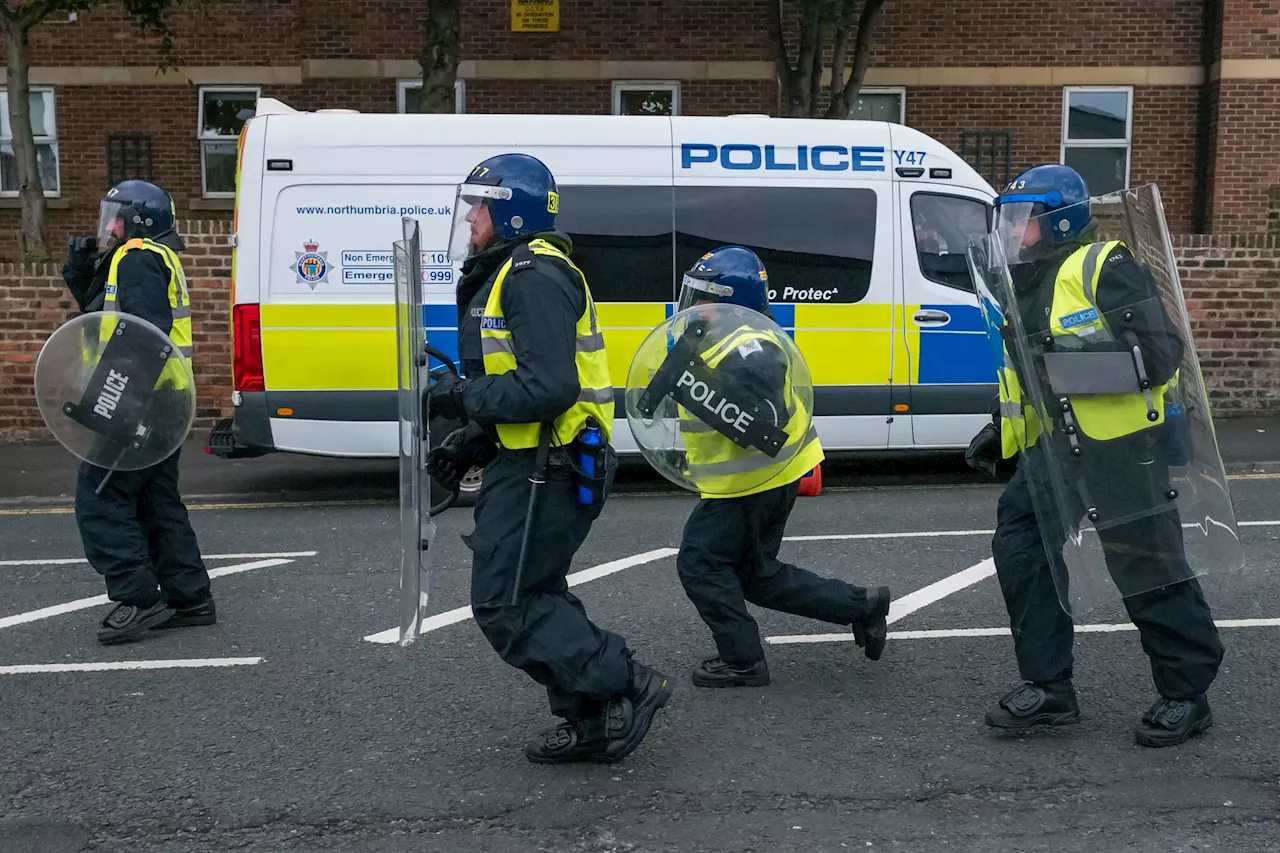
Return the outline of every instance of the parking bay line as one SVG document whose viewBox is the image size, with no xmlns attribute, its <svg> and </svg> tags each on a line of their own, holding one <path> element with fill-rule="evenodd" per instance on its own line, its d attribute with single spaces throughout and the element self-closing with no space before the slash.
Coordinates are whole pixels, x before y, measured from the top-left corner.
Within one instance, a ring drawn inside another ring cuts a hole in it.
<svg viewBox="0 0 1280 853">
<path fill-rule="evenodd" d="M 974 536 L 991 535 L 995 533 L 994 529 L 971 529 L 969 530 L 920 531 L 847 534 L 833 534 L 786 536 L 782 541 L 789 542 L 866 540 L 926 538 Z M 1280 520 L 1237 521 L 1239 527 L 1280 526 Z M 1182 527 L 1187 528 L 1197 526 L 1191 523 L 1184 523 Z"/>
<path fill-rule="evenodd" d="M 316 556 L 317 551 L 301 551 L 297 552 L 278 552 L 201 555 L 204 560 L 226 560 L 231 559 L 254 560 L 266 558 L 288 558 L 311 557 Z M 60 559 L 10 560 L 0 560 L 0 567 L 48 566 L 65 565 L 88 565 L 87 559 L 81 558 L 64 558 Z"/>
<path fill-rule="evenodd" d="M 1008 627 L 1000 628 L 975 628 L 937 629 L 891 632 L 887 635 L 889 639 L 931 639 L 1002 636 L 1008 636 L 1012 633 Z M 829 642 L 850 642 L 854 640 L 851 633 L 841 634 L 786 635 L 765 638 L 768 643 L 775 645 L 824 643 Z M 1280 618 L 1256 619 L 1215 620 L 1215 625 L 1219 628 L 1280 627 Z M 1138 630 L 1132 623 L 1088 624 L 1074 626 L 1074 633 L 1107 633 Z"/>
<path fill-rule="evenodd" d="M 31 622 L 63 614 L 110 603 L 106 594 L 94 597 L 81 599 L 28 612 L 0 618 L 0 629 Z M 294 562 L 290 559 L 270 559 L 217 568 L 209 571 L 210 578 L 218 577 L 282 565 Z"/>
<path fill-rule="evenodd" d="M 572 587 L 633 567 L 650 563 L 677 554 L 679 549 L 671 548 L 661 548 L 616 560 L 570 574 L 566 578 L 568 585 Z M 418 636 L 472 618 L 472 608 L 468 605 L 442 613 L 424 619 Z M 368 642 L 384 644 L 398 643 L 399 637 L 399 628 L 393 628 L 363 637 Z"/>
<path fill-rule="evenodd" d="M 241 657 L 236 658 L 183 659 L 57 664 L 31 664 L 0 666 L 0 675 L 12 675 L 75 672 L 88 672 L 130 670 L 147 670 L 181 668 L 201 668 L 247 666 L 259 664 L 263 661 L 263 657 Z"/>
</svg>

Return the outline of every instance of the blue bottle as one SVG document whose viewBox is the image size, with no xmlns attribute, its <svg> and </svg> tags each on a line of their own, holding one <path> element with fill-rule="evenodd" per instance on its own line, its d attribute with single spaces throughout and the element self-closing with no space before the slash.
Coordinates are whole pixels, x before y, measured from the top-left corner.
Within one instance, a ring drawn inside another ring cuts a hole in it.
<svg viewBox="0 0 1280 853">
<path fill-rule="evenodd" d="M 1176 467 L 1188 464 L 1185 436 L 1186 423 L 1183 418 L 1185 413 L 1183 406 L 1179 403 L 1170 402 L 1166 406 L 1165 414 L 1166 418 L 1163 431 L 1165 448 L 1168 464 Z"/>
<path fill-rule="evenodd" d="M 599 448 L 603 443 L 603 433 L 594 417 L 588 416 L 584 429 L 580 435 L 579 440 L 583 448 L 579 453 L 579 466 L 583 479 L 589 482 L 595 478 L 595 464 L 598 451 L 593 451 L 592 448 Z M 589 505 L 593 502 L 591 486 L 580 484 L 578 490 L 578 499 L 580 504 Z"/>
</svg>

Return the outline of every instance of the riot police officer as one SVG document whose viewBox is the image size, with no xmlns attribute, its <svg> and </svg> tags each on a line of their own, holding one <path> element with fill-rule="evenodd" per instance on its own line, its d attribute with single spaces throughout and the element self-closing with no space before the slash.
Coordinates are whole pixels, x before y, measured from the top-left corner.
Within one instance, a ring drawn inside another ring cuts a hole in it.
<svg viewBox="0 0 1280 853">
<path fill-rule="evenodd" d="M 613 762 L 630 754 L 647 734 L 654 716 L 673 692 L 669 679 L 634 660 L 623 637 L 595 626 L 565 581 L 574 555 L 585 540 L 609 493 L 617 460 L 607 442 L 614 422 L 614 392 L 591 292 L 583 274 L 570 259 L 571 240 L 555 228 L 559 199 L 553 175 L 540 160 L 511 152 L 479 163 L 459 187 L 450 244 L 451 258 L 465 259 L 457 292 L 462 379 L 448 373 L 424 394 L 429 415 L 470 422 L 454 441 L 431 450 L 427 471 L 449 489 L 474 465 L 484 465 L 483 484 L 474 510 L 475 528 L 464 540 L 473 553 L 471 600 L 477 626 L 504 660 L 546 687 L 552 713 L 566 721 L 534 737 L 524 750 L 533 763 Z M 579 502 L 579 436 L 592 428 L 604 434 L 594 452 L 603 482 L 589 483 L 590 503 Z M 528 511 L 534 477 L 542 480 L 533 511 Z"/>
<path fill-rule="evenodd" d="M 88 561 L 105 579 L 109 599 L 117 603 L 101 623 L 97 639 L 106 645 L 143 639 L 151 629 L 215 624 L 216 614 L 210 579 L 178 487 L 180 448 L 165 460 L 143 470 L 109 472 L 86 462 L 79 467 L 75 506 L 76 520 Z M 185 248 L 175 229 L 175 208 L 169 193 L 154 184 L 131 179 L 112 188 L 102 200 L 97 236 L 71 238 L 62 276 L 82 311 L 122 312 L 142 318 L 168 334 L 189 366 L 192 353 L 191 303 L 178 251 Z M 169 385 L 175 392 L 186 391 L 184 378 Z M 155 406 L 164 409 L 163 392 Z"/>
<path fill-rule="evenodd" d="M 748 611 L 747 604 L 852 627 L 856 643 L 872 661 L 880 659 L 886 640 L 890 594 L 889 587 L 866 588 L 819 576 L 778 559 L 785 526 L 796 499 L 801 478 L 825 458 L 816 430 L 803 428 L 809 416 L 793 393 L 786 357 L 767 332 L 744 325 L 720 335 L 699 355 L 718 376 L 734 377 L 740 387 L 755 392 L 775 412 L 791 414 L 787 424 L 779 423 L 794 439 L 775 459 L 762 453 L 741 458 L 730 473 L 722 473 L 738 446 L 681 409 L 688 477 L 701 491 L 701 498 L 686 522 L 676 566 L 685 591 L 712 633 L 718 652 L 692 671 L 693 684 L 707 688 L 767 685 L 771 679 L 756 623 Z M 721 302 L 741 306 L 769 317 L 767 273 L 757 254 L 741 246 L 723 246 L 703 255 L 684 276 L 677 310 Z"/>
<path fill-rule="evenodd" d="M 1135 733 L 1137 744 L 1154 747 L 1178 744 L 1207 728 L 1213 721 L 1206 695 L 1223 658 L 1223 648 L 1201 587 L 1188 568 L 1178 513 L 1160 502 L 1177 494 L 1169 488 L 1169 457 L 1160 439 L 1164 408 L 1158 401 L 1176 382 L 1184 345 L 1161 303 L 1152 277 L 1123 241 L 1099 241 L 1085 182 L 1072 168 L 1054 164 L 1038 166 L 1018 176 L 997 199 L 993 237 L 998 236 L 1025 341 L 1043 343 L 1045 352 L 1139 354 L 1147 385 L 1130 393 L 1101 392 L 1097 402 L 1046 391 L 1044 397 L 1062 410 L 1037 411 L 1025 393 L 1035 383 L 1048 387 L 1045 363 L 1015 343 L 1007 315 L 1000 329 L 1004 363 L 999 365 L 1000 397 L 993 419 L 973 440 L 967 454 L 971 466 L 992 472 L 998 459 L 1018 457 L 1017 469 L 999 500 L 992 553 L 1007 609 L 1023 684 L 1014 687 L 986 713 L 987 725 L 1007 729 L 1076 723 L 1080 717 L 1073 681 L 1073 623 L 1061 600 L 1070 572 L 1061 555 L 1067 529 L 1086 514 L 1087 500 L 1111 506 L 1110 515 L 1131 520 L 1097 527 L 1106 566 L 1141 637 L 1160 697 L 1142 718 Z M 1063 461 L 1076 467 L 1055 478 Z"/>
</svg>

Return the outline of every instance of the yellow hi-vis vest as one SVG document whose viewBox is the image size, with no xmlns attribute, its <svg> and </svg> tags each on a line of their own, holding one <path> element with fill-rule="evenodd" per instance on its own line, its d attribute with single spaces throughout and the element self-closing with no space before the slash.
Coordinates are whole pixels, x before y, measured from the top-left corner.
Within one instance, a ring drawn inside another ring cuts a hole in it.
<svg viewBox="0 0 1280 853">
<path fill-rule="evenodd" d="M 1090 341 L 1114 341 L 1114 335 L 1095 298 L 1101 275 L 1101 263 L 1115 247 L 1124 245 L 1122 241 L 1107 241 L 1082 247 L 1070 255 L 1057 272 L 1050 314 L 1049 332 L 1054 338 L 1085 342 L 1079 332 L 1093 330 Z M 1169 382 L 1149 388 L 1150 402 L 1145 393 L 1083 395 L 1070 398 L 1071 411 L 1081 433 L 1094 440 L 1107 441 L 1163 424 L 1165 417 L 1165 393 L 1178 383 L 1179 373 L 1175 372 Z M 1017 451 L 1031 448 L 1050 422 L 1047 414 L 1038 414 L 1023 394 L 1006 344 L 1003 354 L 1004 363 L 998 371 L 1003 458 L 1011 458 Z M 1066 318 L 1077 320 L 1070 328 L 1063 328 L 1062 321 Z M 1148 419 L 1150 409 L 1158 414 L 1157 420 Z"/>
<path fill-rule="evenodd" d="M 535 256 L 546 256 L 562 260 L 577 274 L 583 285 L 586 305 L 576 324 L 576 349 L 575 358 L 580 392 L 577 402 L 553 421 L 554 438 L 565 445 L 571 442 L 584 428 L 588 415 L 595 418 L 607 441 L 611 438 L 614 416 L 614 388 L 610 374 L 603 336 L 599 330 L 594 301 L 584 275 L 561 250 L 545 240 L 535 239 L 526 244 Z M 483 362 L 486 375 L 499 375 L 516 369 L 517 365 L 511 333 L 506 327 L 501 302 L 502 288 L 515 260 L 513 255 L 499 270 L 485 306 L 481 327 Z M 501 447 L 509 449 L 524 449 L 537 447 L 540 423 L 509 424 L 494 424 Z"/>
<path fill-rule="evenodd" d="M 687 477 L 699 488 L 701 497 L 709 499 L 742 497 L 787 485 L 801 478 L 824 460 L 825 456 L 809 414 L 794 391 L 791 372 L 788 366 L 783 391 L 783 400 L 787 408 L 784 429 L 789 438 L 777 456 L 772 458 L 755 448 L 743 448 L 691 415 L 683 406 L 679 406 L 680 427 L 686 450 Z M 744 326 L 701 353 L 702 360 L 713 370 L 735 348 L 757 340 L 772 346 L 778 345 L 771 334 Z M 808 421 L 808 430 L 800 429 Z"/>
<path fill-rule="evenodd" d="M 125 253 L 136 250 L 147 250 L 158 254 L 169 271 L 168 298 L 172 313 L 172 325 L 168 336 L 179 349 L 183 361 L 190 365 L 193 347 L 190 301 L 180 260 L 172 249 L 145 238 L 132 238 L 112 257 L 105 285 L 105 299 L 102 311 L 108 314 L 117 313 L 118 270 Z M 157 388 L 186 389 L 189 383 L 187 375 L 176 360 L 170 360 L 157 381 Z M 99 333 L 99 342 L 103 347 L 115 331 L 115 318 L 103 317 Z"/>
</svg>

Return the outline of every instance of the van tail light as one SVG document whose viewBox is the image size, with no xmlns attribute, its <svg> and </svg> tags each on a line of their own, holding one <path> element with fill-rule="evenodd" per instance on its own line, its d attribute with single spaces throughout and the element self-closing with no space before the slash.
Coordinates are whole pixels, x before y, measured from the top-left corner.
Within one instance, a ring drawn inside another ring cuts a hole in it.
<svg viewBox="0 0 1280 853">
<path fill-rule="evenodd" d="M 265 384 L 261 340 L 260 306 L 256 304 L 241 304 L 233 306 L 232 316 L 234 353 L 233 358 L 233 372 L 234 390 L 243 392 L 265 391 Z"/>
</svg>

